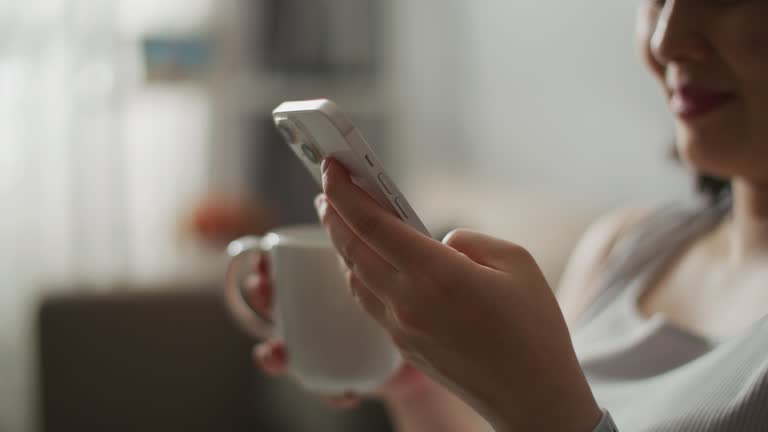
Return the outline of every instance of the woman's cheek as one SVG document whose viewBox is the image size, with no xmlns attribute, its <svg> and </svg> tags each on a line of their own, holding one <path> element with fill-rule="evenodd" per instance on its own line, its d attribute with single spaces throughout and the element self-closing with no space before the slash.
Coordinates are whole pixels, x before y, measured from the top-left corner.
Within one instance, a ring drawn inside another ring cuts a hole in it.
<svg viewBox="0 0 768 432">
<path fill-rule="evenodd" d="M 768 24 L 768 5 L 766 5 L 761 13 L 756 14 L 750 17 L 752 22 L 742 28 L 753 29 L 745 36 L 745 40 L 741 44 L 745 49 L 744 55 L 748 57 L 756 75 L 761 76 L 765 81 L 766 73 L 768 70 Z"/>
<path fill-rule="evenodd" d="M 746 28 L 752 29 L 743 44 L 744 71 L 749 82 L 744 84 L 749 87 L 745 89 L 750 96 L 752 108 L 752 120 L 756 136 L 753 137 L 756 144 L 755 155 L 759 154 L 758 165 L 765 167 L 768 162 L 768 24 L 768 4 L 762 7 L 761 12 L 756 13 L 750 18 L 752 22 Z M 766 173 L 760 176 L 764 180 L 768 180 L 768 172 L 763 168 L 757 170 Z"/>
<path fill-rule="evenodd" d="M 768 4 L 757 9 L 745 10 L 738 20 L 730 22 L 726 39 L 724 31 L 722 41 L 721 52 L 727 64 L 737 78 L 742 91 L 749 100 L 754 110 L 766 119 L 765 111 L 768 107 L 768 24 Z M 768 123 L 762 120 L 763 124 Z"/>
</svg>

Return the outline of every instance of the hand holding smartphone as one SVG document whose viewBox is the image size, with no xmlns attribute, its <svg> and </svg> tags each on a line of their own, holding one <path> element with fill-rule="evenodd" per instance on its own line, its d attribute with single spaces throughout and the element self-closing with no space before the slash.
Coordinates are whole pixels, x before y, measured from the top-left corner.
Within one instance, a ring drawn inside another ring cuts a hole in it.
<svg viewBox="0 0 768 432">
<path fill-rule="evenodd" d="M 354 182 L 365 190 L 383 207 L 393 212 L 404 222 L 425 235 L 430 236 L 429 232 L 402 193 L 386 172 L 383 166 L 360 132 L 340 109 L 332 101 L 325 99 L 284 102 L 273 111 L 274 124 L 283 138 L 302 162 L 319 185 L 322 177 L 320 166 L 323 159 L 331 157 L 339 161 L 349 172 Z"/>
</svg>

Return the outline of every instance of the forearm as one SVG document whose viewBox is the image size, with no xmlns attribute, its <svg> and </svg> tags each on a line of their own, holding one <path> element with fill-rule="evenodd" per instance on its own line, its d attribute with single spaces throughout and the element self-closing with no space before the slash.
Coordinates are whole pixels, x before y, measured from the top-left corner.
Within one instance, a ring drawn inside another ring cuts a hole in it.
<svg viewBox="0 0 768 432">
<path fill-rule="evenodd" d="M 449 391 L 439 388 L 395 400 L 386 401 L 397 432 L 493 432 L 491 426 L 476 412 Z"/>
</svg>

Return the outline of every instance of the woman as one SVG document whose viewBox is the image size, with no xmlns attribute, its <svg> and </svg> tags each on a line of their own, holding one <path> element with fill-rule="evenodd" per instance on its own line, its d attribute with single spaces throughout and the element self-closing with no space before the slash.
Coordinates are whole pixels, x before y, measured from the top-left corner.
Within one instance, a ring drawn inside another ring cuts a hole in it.
<svg viewBox="0 0 768 432">
<path fill-rule="evenodd" d="M 574 254 L 559 290 L 559 306 L 532 257 L 517 245 L 468 231 L 455 231 L 441 243 L 423 237 L 380 208 L 352 183 L 343 168 L 333 160 L 324 162 L 324 193 L 316 201 L 320 218 L 348 267 L 349 287 L 362 305 L 390 334 L 411 365 L 380 392 L 401 431 L 462 431 L 483 429 L 482 417 L 497 431 L 591 431 L 599 425 L 609 431 L 609 411 L 621 430 L 755 430 L 768 424 L 768 322 L 763 318 L 768 312 L 768 6 L 766 0 L 671 0 L 643 2 L 639 15 L 639 41 L 649 69 L 658 78 L 675 116 L 678 154 L 698 173 L 728 179 L 730 193 L 718 193 L 709 205 L 694 209 L 676 208 L 645 211 L 624 210 L 606 217 L 591 228 Z M 268 372 L 281 373 L 287 356 L 278 341 L 268 341 L 256 350 L 260 363 Z M 270 288 L 266 277 L 261 276 L 253 297 L 253 306 L 268 311 Z M 263 262 L 262 276 L 269 270 Z"/>
</svg>

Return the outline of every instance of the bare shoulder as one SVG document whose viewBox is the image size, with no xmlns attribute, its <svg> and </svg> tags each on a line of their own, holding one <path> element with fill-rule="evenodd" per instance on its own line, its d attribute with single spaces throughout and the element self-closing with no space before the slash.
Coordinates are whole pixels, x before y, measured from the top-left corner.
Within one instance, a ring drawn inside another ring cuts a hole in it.
<svg viewBox="0 0 768 432">
<path fill-rule="evenodd" d="M 597 219 L 587 230 L 572 253 L 562 277 L 557 292 L 557 297 L 566 320 L 570 325 L 589 306 L 598 293 L 599 285 L 594 283 L 598 275 L 604 270 L 607 259 L 617 242 L 627 230 L 644 219 L 651 213 L 652 208 L 626 207 L 608 213 Z"/>
</svg>

